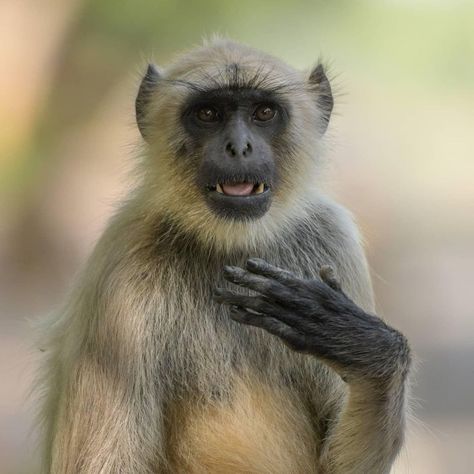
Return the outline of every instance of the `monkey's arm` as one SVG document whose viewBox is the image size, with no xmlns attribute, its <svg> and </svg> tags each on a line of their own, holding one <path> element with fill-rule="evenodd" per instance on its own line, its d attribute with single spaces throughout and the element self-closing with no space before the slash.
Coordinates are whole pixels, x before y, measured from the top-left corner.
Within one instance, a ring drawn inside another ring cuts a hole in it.
<svg viewBox="0 0 474 474">
<path fill-rule="evenodd" d="M 238 322 L 262 328 L 279 337 L 294 350 L 317 356 L 338 372 L 348 385 L 348 395 L 345 405 L 329 432 L 320 456 L 320 472 L 330 474 L 379 474 L 388 473 L 403 441 L 405 385 L 410 363 L 410 350 L 404 336 L 377 317 L 367 313 L 350 300 L 341 289 L 329 267 L 323 267 L 320 273 L 321 279 L 303 280 L 288 272 L 272 266 L 260 259 L 252 259 L 247 262 L 247 271 L 236 267 L 226 267 L 224 275 L 226 279 L 236 284 L 258 292 L 258 296 L 248 296 L 221 289 L 216 290 L 215 300 L 232 306 L 231 317 Z"/>
<path fill-rule="evenodd" d="M 157 363 L 150 348 L 153 332 L 150 328 L 153 314 L 153 286 L 144 278 L 134 274 L 134 265 L 114 260 L 100 248 L 93 257 L 90 265 L 61 319 L 50 326 L 46 368 L 48 372 L 47 393 L 42 413 L 46 424 L 46 443 L 44 457 L 44 472 L 57 474 L 90 473 L 133 473 L 142 474 L 156 472 L 162 446 L 160 382 L 153 371 Z"/>
</svg>

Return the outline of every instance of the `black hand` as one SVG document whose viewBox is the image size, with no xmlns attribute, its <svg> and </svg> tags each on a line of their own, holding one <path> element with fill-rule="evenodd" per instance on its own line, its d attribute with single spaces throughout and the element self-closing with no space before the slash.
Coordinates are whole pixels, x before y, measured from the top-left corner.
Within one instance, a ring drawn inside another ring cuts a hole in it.
<svg viewBox="0 0 474 474">
<path fill-rule="evenodd" d="M 322 267 L 320 271 L 320 279 L 304 280 L 285 270 L 275 267 L 260 259 L 250 259 L 247 263 L 247 270 L 236 267 L 224 267 L 224 278 L 232 283 L 258 292 L 257 296 L 242 295 L 225 289 L 216 289 L 214 296 L 215 301 L 232 306 L 231 317 L 238 322 L 262 328 L 279 337 L 294 350 L 311 354 L 323 358 L 346 374 L 350 372 L 362 374 L 377 378 L 390 374 L 395 370 L 401 352 L 408 350 L 404 337 L 377 317 L 366 313 L 344 294 L 330 267 Z"/>
</svg>

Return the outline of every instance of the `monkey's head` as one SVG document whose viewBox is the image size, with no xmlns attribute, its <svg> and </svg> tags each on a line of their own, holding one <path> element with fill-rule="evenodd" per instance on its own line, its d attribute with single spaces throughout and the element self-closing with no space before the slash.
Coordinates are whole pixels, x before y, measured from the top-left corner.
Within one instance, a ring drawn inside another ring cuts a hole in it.
<svg viewBox="0 0 474 474">
<path fill-rule="evenodd" d="M 181 221 L 183 225 L 214 241 L 220 237 L 235 242 L 274 232 L 303 209 L 310 199 L 318 166 L 319 144 L 328 124 L 333 105 L 331 88 L 322 66 L 318 65 L 308 74 L 297 71 L 274 57 L 228 40 L 219 39 L 186 53 L 164 71 L 150 64 L 141 83 L 136 101 L 136 115 L 138 126 L 147 146 L 145 166 L 145 188 L 156 207 Z"/>
</svg>

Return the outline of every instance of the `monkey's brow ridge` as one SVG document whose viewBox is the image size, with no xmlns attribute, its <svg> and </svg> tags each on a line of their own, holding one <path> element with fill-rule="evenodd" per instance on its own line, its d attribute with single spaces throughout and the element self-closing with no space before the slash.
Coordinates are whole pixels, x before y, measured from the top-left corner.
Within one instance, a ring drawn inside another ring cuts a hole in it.
<svg viewBox="0 0 474 474">
<path fill-rule="evenodd" d="M 271 71 L 263 72 L 261 68 L 258 68 L 253 75 L 235 74 L 229 75 L 227 71 L 219 71 L 215 76 L 206 71 L 200 71 L 203 80 L 202 83 L 179 79 L 167 79 L 165 81 L 173 85 L 184 87 L 198 93 L 202 93 L 222 91 L 253 90 L 259 90 L 270 93 L 285 92 L 290 92 L 296 90 L 301 90 L 303 84 L 297 81 L 285 83 L 278 79 L 271 78 Z"/>
</svg>

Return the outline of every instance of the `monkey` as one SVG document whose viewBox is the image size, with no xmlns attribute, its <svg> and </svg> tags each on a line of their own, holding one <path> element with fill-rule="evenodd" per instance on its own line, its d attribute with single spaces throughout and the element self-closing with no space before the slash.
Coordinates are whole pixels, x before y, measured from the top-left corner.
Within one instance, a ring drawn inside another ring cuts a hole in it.
<svg viewBox="0 0 474 474">
<path fill-rule="evenodd" d="M 56 474 L 85 473 L 156 473 L 387 474 L 404 442 L 411 354 L 407 338 L 376 315 L 369 270 L 360 233 L 350 213 L 325 193 L 321 181 L 322 156 L 334 100 L 330 82 L 321 62 L 308 72 L 299 71 L 269 54 L 225 38 L 214 38 L 182 54 L 164 69 L 150 64 L 141 82 L 135 102 L 136 120 L 143 146 L 138 166 L 138 183 L 110 221 L 61 311 L 45 326 L 42 384 L 43 472 Z"/>
</svg>

